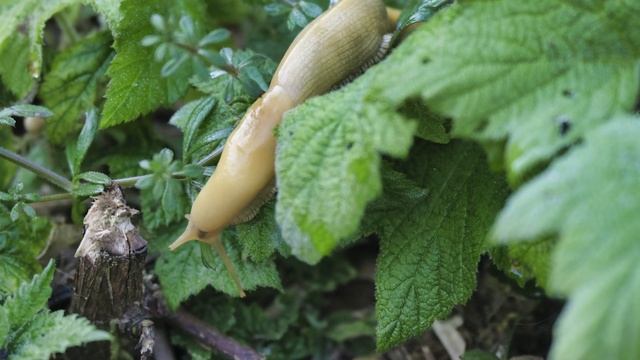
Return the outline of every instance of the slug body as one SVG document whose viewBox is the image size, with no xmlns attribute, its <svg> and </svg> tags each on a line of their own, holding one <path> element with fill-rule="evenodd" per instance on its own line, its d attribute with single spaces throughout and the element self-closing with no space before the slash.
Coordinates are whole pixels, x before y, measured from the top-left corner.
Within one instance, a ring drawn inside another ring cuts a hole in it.
<svg viewBox="0 0 640 360">
<path fill-rule="evenodd" d="M 214 173 L 198 195 L 192 207 L 187 230 L 170 246 L 172 250 L 191 240 L 203 241 L 214 245 L 222 257 L 231 275 L 239 286 L 238 278 L 219 240 L 220 233 L 228 226 L 236 222 L 261 194 L 269 193 L 273 186 L 276 143 L 274 131 L 286 111 L 300 104 L 309 98 L 327 92 L 338 83 L 357 72 L 363 65 L 375 58 L 384 42 L 385 35 L 393 29 L 382 0 L 343 0 L 306 26 L 292 43 L 279 65 L 266 92 L 252 105 L 226 142 L 223 153 Z"/>
</svg>

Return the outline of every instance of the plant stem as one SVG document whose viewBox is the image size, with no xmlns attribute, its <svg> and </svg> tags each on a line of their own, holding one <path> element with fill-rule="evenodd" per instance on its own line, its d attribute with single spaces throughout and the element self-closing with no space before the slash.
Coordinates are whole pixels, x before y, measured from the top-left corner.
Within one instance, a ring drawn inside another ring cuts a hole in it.
<svg viewBox="0 0 640 360">
<path fill-rule="evenodd" d="M 72 193 L 55 193 L 57 194 L 44 195 L 40 196 L 40 198 L 36 201 L 33 203 L 40 203 L 56 201 L 63 200 L 69 200 L 74 198 L 72 197 L 74 197 Z"/>
<path fill-rule="evenodd" d="M 112 183 L 124 188 L 131 187 L 135 186 L 135 185 L 139 180 L 151 177 L 154 175 L 152 174 L 148 174 L 144 175 L 130 177 L 117 179 L 112 179 Z M 171 173 L 171 177 L 178 179 L 183 179 L 185 176 L 182 171 Z"/>
<path fill-rule="evenodd" d="M 118 179 L 114 179 L 113 178 L 112 183 L 124 188 L 131 187 L 135 186 L 135 185 L 139 180 L 153 176 L 151 175 L 153 174 L 148 174 L 146 175 L 136 176 Z"/>
<path fill-rule="evenodd" d="M 33 172 L 37 175 L 64 190 L 67 192 L 72 192 L 72 185 L 71 181 L 59 174 L 51 170 L 33 162 L 26 158 L 0 146 L 0 157 L 4 158 L 28 170 Z"/>
</svg>

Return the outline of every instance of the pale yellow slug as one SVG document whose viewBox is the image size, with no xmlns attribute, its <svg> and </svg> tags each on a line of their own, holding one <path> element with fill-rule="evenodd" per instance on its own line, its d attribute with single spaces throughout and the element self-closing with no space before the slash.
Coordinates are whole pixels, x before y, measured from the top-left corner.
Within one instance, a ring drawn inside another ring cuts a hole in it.
<svg viewBox="0 0 640 360">
<path fill-rule="evenodd" d="M 173 250 L 190 240 L 199 240 L 213 245 L 223 260 L 227 269 L 243 295 L 241 284 L 220 240 L 220 233 L 246 211 L 261 193 L 269 192 L 273 186 L 276 143 L 274 132 L 286 111 L 300 104 L 309 98 L 327 92 L 376 57 L 392 29 L 392 25 L 382 0 L 343 0 L 325 12 L 303 29 L 290 46 L 276 70 L 268 89 L 248 110 L 225 144 L 223 153 L 214 173 L 198 195 L 192 207 L 187 228 L 181 236 L 169 247 Z"/>
</svg>

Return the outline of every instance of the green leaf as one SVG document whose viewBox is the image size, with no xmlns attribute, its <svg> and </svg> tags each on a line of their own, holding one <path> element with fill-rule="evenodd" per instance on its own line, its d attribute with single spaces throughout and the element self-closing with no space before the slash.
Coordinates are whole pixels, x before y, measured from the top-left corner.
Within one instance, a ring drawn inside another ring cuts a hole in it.
<svg viewBox="0 0 640 360">
<path fill-rule="evenodd" d="M 416 144 L 408 161 L 400 166 L 407 172 L 409 178 L 427 191 L 426 197 L 414 186 L 410 186 L 396 176 L 390 177 L 385 183 L 385 195 L 371 206 L 366 218 L 368 225 L 379 234 L 381 240 L 376 273 L 376 293 L 377 345 L 380 350 L 387 349 L 425 331 L 436 320 L 447 316 L 455 305 L 464 303 L 475 289 L 477 264 L 484 249 L 483 243 L 494 217 L 502 206 L 506 195 L 506 185 L 499 175 L 491 173 L 486 162 L 482 149 L 470 143 L 455 141 L 447 145 L 434 145 L 422 142 Z"/>
<path fill-rule="evenodd" d="M 51 230 L 51 225 L 47 218 L 28 218 L 20 216 L 17 222 L 10 220 L 10 215 L 8 210 L 4 206 L 0 205 L 0 297 L 16 291 L 20 285 L 29 282 L 33 275 L 41 270 L 41 266 L 37 260 L 37 256 L 42 252 L 45 246 Z"/>
<path fill-rule="evenodd" d="M 242 251 L 242 259 L 248 258 L 258 262 L 270 259 L 277 249 L 282 255 L 288 255 L 290 251 L 283 239 L 281 235 L 275 219 L 275 201 L 269 201 L 263 206 L 255 217 L 251 221 L 239 224 L 236 227 L 237 236 L 240 240 L 239 244 Z"/>
<path fill-rule="evenodd" d="M 52 313 L 46 312 L 42 312 L 34 316 L 28 326 L 10 348 L 10 358 L 18 360 L 45 359 L 49 358 L 52 354 L 64 352 L 68 348 L 88 342 L 105 340 L 109 340 L 110 336 L 107 332 L 96 329 L 89 321 L 74 314 L 65 317 L 63 311 L 57 311 Z"/>
<path fill-rule="evenodd" d="M 168 304 L 171 308 L 175 308 L 190 296 L 198 293 L 209 285 L 220 291 L 233 296 L 239 296 L 238 290 L 224 266 L 219 256 L 214 257 L 213 270 L 203 264 L 200 246 L 194 242 L 188 244 L 182 247 L 174 253 L 169 253 L 166 248 L 182 231 L 186 224 L 184 222 L 159 240 L 157 246 L 163 250 L 163 254 L 156 263 L 155 271 L 158 277 Z M 239 238 L 232 232 L 227 231 L 223 234 L 225 248 L 235 266 L 243 286 L 244 290 L 252 290 L 264 286 L 281 289 L 280 280 L 275 265 L 272 261 L 265 261 L 255 262 L 249 259 L 241 259 L 238 247 Z"/>
<path fill-rule="evenodd" d="M 288 27 L 291 31 L 292 30 L 297 26 L 297 27 L 304 28 L 308 23 L 308 21 L 306 17 L 302 11 L 297 8 L 294 7 L 289 15 L 287 22 Z"/>
<path fill-rule="evenodd" d="M 424 22 L 431 18 L 435 13 L 449 5 L 454 1 L 450 0 L 410 0 L 405 6 L 396 24 L 396 34 L 411 25 L 420 22 Z"/>
<path fill-rule="evenodd" d="M 223 145 L 226 140 L 233 129 L 234 125 L 241 119 L 249 104 L 243 101 L 234 102 L 231 104 L 218 100 L 204 121 L 198 127 L 197 133 L 194 135 L 190 145 L 189 156 L 184 158 L 183 161 L 188 162 L 198 162 L 211 154 L 214 150 Z M 188 129 L 180 126 L 184 133 Z"/>
<path fill-rule="evenodd" d="M 517 182 L 537 165 L 551 158 L 560 150 L 577 141 L 589 130 L 610 119 L 612 115 L 633 109 L 640 86 L 640 32 L 632 30 L 640 27 L 640 18 L 634 15 L 640 11 L 640 3 L 632 0 L 614 0 L 599 2 L 583 0 L 561 1 L 551 0 L 527 1 L 494 0 L 468 1 L 457 2 L 422 26 L 396 49 L 387 60 L 376 83 L 372 85 L 369 95 L 371 104 L 388 101 L 397 106 L 410 97 L 420 95 L 432 109 L 454 119 L 453 135 L 472 138 L 488 144 L 505 141 L 504 159 L 510 180 Z"/>
<path fill-rule="evenodd" d="M 91 5 L 99 14 L 103 15 L 111 29 L 116 29 L 121 19 L 121 14 L 119 10 L 121 0 L 85 0 L 85 2 Z"/>
<path fill-rule="evenodd" d="M 496 266 L 517 282 L 520 286 L 524 286 L 528 280 L 534 279 L 537 285 L 543 288 L 547 288 L 549 274 L 551 266 L 551 252 L 555 243 L 549 239 L 543 239 L 541 240 L 523 243 L 510 244 L 496 248 L 491 251 L 491 256 Z"/>
<path fill-rule="evenodd" d="M 0 113 L 1 116 L 9 116 L 32 117 L 42 117 L 44 118 L 52 116 L 53 114 L 50 110 L 42 106 L 33 105 L 29 104 L 18 104 L 2 110 Z"/>
<path fill-rule="evenodd" d="M 173 177 L 173 173 L 182 169 L 182 163 L 173 160 L 173 152 L 168 149 L 164 149 L 154 155 L 151 161 L 146 160 L 142 161 L 140 165 L 144 168 L 153 172 L 152 176 L 143 178 L 136 183 L 136 186 L 142 190 L 141 194 L 143 219 L 146 227 L 153 229 L 182 220 L 187 211 L 187 205 L 188 196 L 181 181 Z"/>
<path fill-rule="evenodd" d="M 152 14 L 161 14 L 166 15 L 175 14 L 188 15 L 199 23 L 205 13 L 202 3 L 196 0 L 175 1 L 165 0 L 148 3 L 135 0 L 122 0 L 120 7 L 121 20 L 118 25 L 115 32 L 115 43 L 116 55 L 107 71 L 111 78 L 106 95 L 107 99 L 103 109 L 101 127 L 108 127 L 133 120 L 156 109 L 161 106 L 171 104 L 183 95 L 189 86 L 188 79 L 191 74 L 190 67 L 186 66 L 182 67 L 171 76 L 164 78 L 161 75 L 162 64 L 153 60 L 154 49 L 141 45 L 141 40 L 146 36 L 154 33 L 154 29 L 150 21 Z"/>
<path fill-rule="evenodd" d="M 0 46 L 0 76 L 3 82 L 6 86 L 17 98 L 24 98 L 32 87 L 34 82 L 29 70 L 29 41 L 27 37 L 21 33 L 17 32 L 7 39 L 3 46 Z"/>
<path fill-rule="evenodd" d="M 99 184 L 95 184 L 83 183 L 85 184 L 80 184 L 74 187 L 73 190 L 73 194 L 77 196 L 83 197 L 88 196 L 97 195 L 104 191 L 104 186 Z"/>
<path fill-rule="evenodd" d="M 367 203 L 377 197 L 381 191 L 379 168 L 381 153 L 397 157 L 405 157 L 413 140 L 415 124 L 385 107 L 377 104 L 364 104 L 366 92 L 377 72 L 375 66 L 354 82 L 337 91 L 311 99 L 287 113 L 278 131 L 278 147 L 276 157 L 276 168 L 279 191 L 276 214 L 285 241 L 290 245 L 295 256 L 309 263 L 316 263 L 322 256 L 326 255 L 343 240 L 356 232 Z"/>
<path fill-rule="evenodd" d="M 8 317 L 7 312 L 4 308 L 0 306 L 0 349 L 3 349 L 5 345 L 5 342 L 9 334 L 10 328 L 10 323 Z"/>
<path fill-rule="evenodd" d="M 78 177 L 79 179 L 87 181 L 95 184 L 108 185 L 112 182 L 111 178 L 105 174 L 98 172 L 93 171 L 89 171 L 79 174 Z"/>
<path fill-rule="evenodd" d="M 35 275 L 30 283 L 23 283 L 15 293 L 8 297 L 2 306 L 6 310 L 10 323 L 10 329 L 13 331 L 26 324 L 40 311 L 46 307 L 47 301 L 51 294 L 51 289 L 50 284 L 53 278 L 55 265 L 52 259 L 41 274 Z"/>
<path fill-rule="evenodd" d="M 311 18 L 315 18 L 319 16 L 323 11 L 321 7 L 318 5 L 314 3 L 306 1 L 300 1 L 298 4 L 303 13 L 307 15 L 307 16 Z"/>
<path fill-rule="evenodd" d="M 85 122 L 76 142 L 67 147 L 66 153 L 70 171 L 72 175 L 79 173 L 81 168 L 81 165 L 92 142 L 98 129 L 98 121 L 95 108 L 93 108 L 85 114 Z"/>
<path fill-rule="evenodd" d="M 181 107 L 170 119 L 170 123 L 183 131 L 183 161 L 187 161 L 189 155 L 191 151 L 191 146 L 195 136 L 197 133 L 202 122 L 212 110 L 216 102 L 215 98 L 211 97 L 204 97 L 190 102 Z"/>
<path fill-rule="evenodd" d="M 47 21 L 60 11 L 69 6 L 83 3 L 84 0 L 48 0 L 46 1 L 38 1 L 38 7 L 30 15 L 28 23 L 29 34 L 31 46 L 30 53 L 30 72 L 33 77 L 39 77 L 41 72 L 42 62 L 42 52 L 44 32 L 44 28 Z"/>
<path fill-rule="evenodd" d="M 633 314 L 640 312 L 640 269 L 637 262 L 640 255 L 640 222 L 636 220 L 640 207 L 640 149 L 640 117 L 617 118 L 586 135 L 585 142 L 554 162 L 550 168 L 524 186 L 511 198 L 495 224 L 494 235 L 499 242 L 530 240 L 556 235 L 559 240 L 553 255 L 549 288 L 556 294 L 569 296 L 569 301 L 554 331 L 555 339 L 550 356 L 555 359 L 598 359 L 602 358 L 635 359 L 640 358 L 640 344 L 637 340 L 640 327 Z"/>
<path fill-rule="evenodd" d="M 223 28 L 219 28 L 212 31 L 205 36 L 199 41 L 198 46 L 202 47 L 216 43 L 222 42 L 228 39 L 231 34 L 229 30 Z"/>
<path fill-rule="evenodd" d="M 9 117 L 0 117 L 0 125 L 5 125 L 9 126 L 14 127 L 16 122 L 15 121 L 13 118 Z"/>
<path fill-rule="evenodd" d="M 109 32 L 98 32 L 83 39 L 57 55 L 54 60 L 51 71 L 46 74 L 40 93 L 45 105 L 52 109 L 55 114 L 47 123 L 47 134 L 50 140 L 56 143 L 61 143 L 66 141 L 70 135 L 80 128 L 80 118 L 82 113 L 90 109 L 96 102 L 98 95 L 98 85 L 103 80 L 106 69 L 114 55 L 110 47 L 112 40 Z"/>
<path fill-rule="evenodd" d="M 1 337 L 0 345 L 7 353 L 10 359 L 46 359 L 55 353 L 62 352 L 69 347 L 79 345 L 87 341 L 108 340 L 110 337 L 108 333 L 98 330 L 85 319 L 79 318 L 75 315 L 65 317 L 62 311 L 50 313 L 46 306 L 47 301 L 51 294 L 50 282 L 52 281 L 55 267 L 51 260 L 42 273 L 34 276 L 30 283 L 23 283 L 16 293 L 10 295 L 0 307 L 0 335 L 7 335 Z"/>
</svg>

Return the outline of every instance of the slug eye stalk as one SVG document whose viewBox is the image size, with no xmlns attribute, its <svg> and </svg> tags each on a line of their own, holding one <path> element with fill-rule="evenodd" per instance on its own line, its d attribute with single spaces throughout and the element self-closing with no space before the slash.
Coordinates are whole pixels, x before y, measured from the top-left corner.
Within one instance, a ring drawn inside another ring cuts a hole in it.
<svg viewBox="0 0 640 360">
<path fill-rule="evenodd" d="M 236 285 L 239 291 L 241 297 L 245 297 L 245 293 L 243 289 L 241 281 L 233 263 L 227 253 L 221 240 L 220 233 L 206 232 L 200 230 L 190 221 L 189 222 L 186 229 L 169 247 L 172 252 L 185 243 L 195 240 L 209 244 L 213 247 L 221 258 L 225 267 L 233 281 Z M 190 215 L 185 216 L 190 220 Z"/>
</svg>

